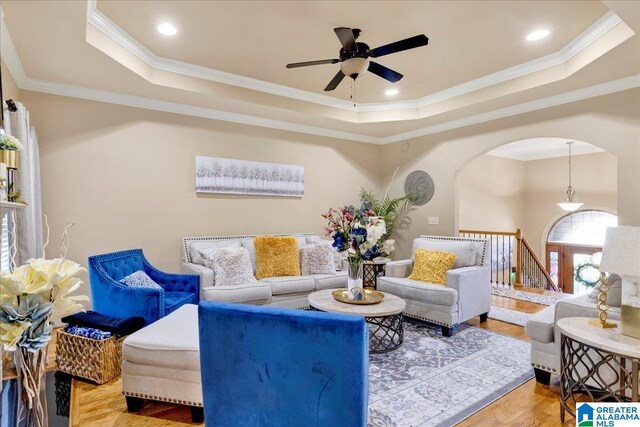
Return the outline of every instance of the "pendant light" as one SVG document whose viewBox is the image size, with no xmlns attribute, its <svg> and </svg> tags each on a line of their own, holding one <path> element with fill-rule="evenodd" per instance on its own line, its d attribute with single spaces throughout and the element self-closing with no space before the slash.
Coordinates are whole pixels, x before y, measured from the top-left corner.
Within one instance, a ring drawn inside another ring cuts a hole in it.
<svg viewBox="0 0 640 427">
<path fill-rule="evenodd" d="M 574 200 L 575 192 L 576 191 L 572 188 L 571 181 L 572 168 L 571 167 L 571 146 L 574 142 L 572 141 L 567 142 L 569 149 L 569 184 L 567 188 L 565 201 L 556 204 L 565 211 L 570 212 L 575 211 L 580 208 L 583 204 Z"/>
</svg>

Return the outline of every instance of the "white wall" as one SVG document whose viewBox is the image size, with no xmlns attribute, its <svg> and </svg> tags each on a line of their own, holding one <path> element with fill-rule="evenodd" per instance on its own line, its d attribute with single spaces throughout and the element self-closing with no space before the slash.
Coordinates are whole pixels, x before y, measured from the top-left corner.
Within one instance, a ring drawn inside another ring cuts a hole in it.
<svg viewBox="0 0 640 427">
<path fill-rule="evenodd" d="M 460 172 L 456 179 L 458 189 L 459 219 L 460 228 L 493 231 L 514 231 L 520 227 L 540 259 L 544 260 L 546 235 L 550 226 L 565 214 L 555 203 L 564 200 L 568 179 L 568 165 L 566 157 L 527 161 L 512 160 L 487 155 L 483 155 L 472 161 Z M 613 213 L 617 212 L 617 158 L 608 152 L 572 156 L 572 182 L 578 200 L 584 203 L 583 209 L 598 209 Z"/>
<path fill-rule="evenodd" d="M 513 231 L 523 226 L 525 209 L 524 200 L 526 189 L 524 162 L 503 158 L 485 155 L 471 162 L 456 178 L 458 201 L 459 228 L 469 230 L 498 231 Z"/>
<path fill-rule="evenodd" d="M 617 209 L 620 225 L 640 225 L 640 89 L 633 89 L 622 92 L 493 121 L 383 146 L 382 155 L 385 176 L 390 177 L 396 167 L 400 167 L 397 181 L 392 188 L 396 192 L 401 191 L 404 180 L 409 173 L 417 169 L 426 171 L 433 177 L 436 189 L 434 197 L 429 203 L 414 212 L 412 226 L 400 232 L 398 256 L 409 256 L 411 239 L 420 234 L 453 235 L 458 229 L 457 198 L 455 192 L 455 175 L 474 159 L 501 145 L 528 138 L 545 137 L 557 137 L 584 141 L 602 148 L 618 158 L 617 178 L 618 195 Z M 439 216 L 439 225 L 427 225 L 427 216 Z"/>
<path fill-rule="evenodd" d="M 179 271 L 181 258 L 181 238 L 187 236 L 309 232 L 322 233 L 325 222 L 320 215 L 329 208 L 357 202 L 360 189 L 364 187 L 380 194 L 379 176 L 380 152 L 376 145 L 354 143 L 176 115 L 26 91 L 22 91 L 22 101 L 30 111 L 31 120 L 38 128 L 40 151 L 43 213 L 48 214 L 53 244 L 47 252 L 52 253 L 67 220 L 77 223 L 71 231 L 71 243 L 68 257 L 86 265 L 87 256 L 131 248 L 143 248 L 151 263 L 167 271 Z M 301 165 L 305 167 L 305 193 L 303 198 L 201 194 L 195 192 L 195 155 Z"/>
</svg>

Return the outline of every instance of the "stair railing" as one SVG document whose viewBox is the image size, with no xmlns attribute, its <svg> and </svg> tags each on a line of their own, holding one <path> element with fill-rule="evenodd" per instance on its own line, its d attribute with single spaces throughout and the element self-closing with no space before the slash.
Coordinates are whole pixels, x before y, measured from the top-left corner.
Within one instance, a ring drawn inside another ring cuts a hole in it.
<svg viewBox="0 0 640 427">
<path fill-rule="evenodd" d="M 487 231 L 477 230 L 459 230 L 459 236 L 464 237 L 488 239 L 489 245 L 491 272 L 491 284 L 510 287 L 517 286 L 559 291 L 553 280 L 519 228 L 514 232 Z"/>
</svg>

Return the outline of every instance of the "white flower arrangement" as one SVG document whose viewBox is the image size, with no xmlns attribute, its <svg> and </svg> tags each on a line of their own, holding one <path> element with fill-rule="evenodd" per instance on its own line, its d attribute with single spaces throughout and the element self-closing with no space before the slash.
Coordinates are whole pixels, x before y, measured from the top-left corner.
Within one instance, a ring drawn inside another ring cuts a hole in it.
<svg viewBox="0 0 640 427">
<path fill-rule="evenodd" d="M 20 141 L 12 135 L 4 134 L 0 134 L 0 150 L 16 151 L 20 151 L 24 148 Z"/>
<path fill-rule="evenodd" d="M 70 296 L 70 294 L 79 289 L 83 281 L 76 276 L 85 269 L 75 262 L 66 259 L 68 243 L 68 230 L 73 224 L 66 226 L 63 236 L 62 253 L 59 258 L 49 259 L 44 258 L 31 259 L 21 266 L 15 267 L 15 245 L 10 250 L 13 271 L 0 271 L 0 299 L 3 303 L 0 307 L 0 343 L 6 351 L 13 352 L 20 348 L 30 352 L 35 352 L 45 347 L 50 340 L 53 326 L 52 319 L 84 310 L 79 301 L 89 301 L 88 297 L 84 295 Z M 43 252 L 49 242 L 47 237 Z"/>
</svg>

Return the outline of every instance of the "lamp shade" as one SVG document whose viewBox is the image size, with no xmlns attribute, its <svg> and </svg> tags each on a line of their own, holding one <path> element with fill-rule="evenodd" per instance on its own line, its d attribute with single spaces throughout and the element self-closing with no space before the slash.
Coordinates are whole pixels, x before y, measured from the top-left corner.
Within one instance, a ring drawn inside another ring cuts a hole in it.
<svg viewBox="0 0 640 427">
<path fill-rule="evenodd" d="M 631 276 L 640 276 L 640 227 L 630 226 L 619 226 L 617 227 L 609 227 L 607 228 L 600 266 L 601 271 Z"/>
</svg>

